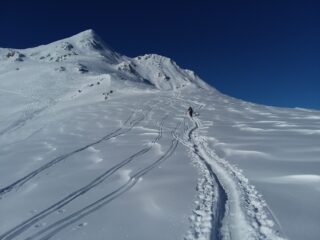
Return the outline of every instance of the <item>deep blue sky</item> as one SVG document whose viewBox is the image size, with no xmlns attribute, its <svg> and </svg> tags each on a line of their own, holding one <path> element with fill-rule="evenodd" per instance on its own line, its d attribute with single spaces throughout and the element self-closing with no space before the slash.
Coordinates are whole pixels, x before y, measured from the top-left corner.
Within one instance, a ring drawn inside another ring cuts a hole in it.
<svg viewBox="0 0 320 240">
<path fill-rule="evenodd" d="M 100 1 L 61 1 L 57 0 L 25 1 L 10 0 L 1 2 L 0 15 L 0 47 L 23 48 L 30 47 L 67 37 L 89 28 L 93 29 L 116 51 L 129 56 L 133 56 L 149 53 L 156 53 L 173 58 L 180 66 L 194 70 L 202 78 L 222 92 L 232 96 L 254 102 L 276 106 L 301 107 L 320 109 L 320 1 L 305 0 L 301 1 L 291 0 L 266 0 L 246 1 L 248 0 L 195 1 L 150 1 L 128 0 Z"/>
</svg>

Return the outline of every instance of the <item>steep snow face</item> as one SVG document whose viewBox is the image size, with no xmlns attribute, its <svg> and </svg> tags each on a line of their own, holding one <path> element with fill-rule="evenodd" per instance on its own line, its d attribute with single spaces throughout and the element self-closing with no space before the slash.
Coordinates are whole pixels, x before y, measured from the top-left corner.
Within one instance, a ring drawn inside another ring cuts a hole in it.
<svg viewBox="0 0 320 240">
<path fill-rule="evenodd" d="M 25 50 L 30 56 L 32 59 L 58 62 L 68 60 L 70 57 L 80 55 L 80 56 L 95 57 L 98 59 L 102 56 L 104 60 L 111 64 L 119 62 L 121 58 L 119 54 L 111 50 L 97 34 L 92 30 L 87 30 L 71 37 L 61 40 L 54 42 L 50 44 L 34 48 Z"/>
<path fill-rule="evenodd" d="M 37 239 L 133 239 L 240 240 L 318 239 L 320 218 L 319 197 L 320 112 L 303 109 L 285 109 L 252 104 L 223 95 L 203 82 L 192 71 L 180 69 L 172 60 L 155 54 L 132 58 L 119 55 L 106 47 L 92 31 L 86 31 L 73 37 L 35 48 L 22 50 L 0 49 L 0 240 Z M 195 114 L 190 118 L 187 110 L 192 105 Z"/>
<path fill-rule="evenodd" d="M 156 54 L 148 54 L 146 55 L 137 57 L 133 59 L 131 65 L 135 72 L 141 76 L 144 79 L 150 80 L 151 83 L 160 89 L 171 89 L 175 90 L 186 86 L 190 84 L 195 84 L 196 86 L 208 89 L 208 86 L 201 80 L 190 70 L 184 70 L 177 66 L 177 64 L 172 60 L 166 57 L 161 56 Z"/>
<path fill-rule="evenodd" d="M 153 86 L 158 89 L 167 90 L 176 90 L 182 88 L 191 84 L 200 88 L 207 89 L 209 88 L 207 84 L 200 79 L 193 71 L 181 69 L 174 61 L 166 57 L 155 54 L 149 54 L 137 57 L 132 59 L 128 58 L 122 62 L 118 66 L 118 70 L 126 74 L 128 78 L 137 80 Z"/>
<path fill-rule="evenodd" d="M 88 30 L 74 36 L 45 45 L 33 48 L 20 50 L 3 49 L 0 51 L 2 60 L 7 60 L 20 58 L 22 62 L 22 57 L 25 57 L 31 60 L 42 62 L 65 62 L 76 61 L 80 57 L 84 57 L 93 58 L 97 60 L 104 61 L 110 64 L 114 64 L 120 62 L 121 56 L 117 53 L 108 48 L 104 42 L 97 36 L 93 30 Z"/>
</svg>

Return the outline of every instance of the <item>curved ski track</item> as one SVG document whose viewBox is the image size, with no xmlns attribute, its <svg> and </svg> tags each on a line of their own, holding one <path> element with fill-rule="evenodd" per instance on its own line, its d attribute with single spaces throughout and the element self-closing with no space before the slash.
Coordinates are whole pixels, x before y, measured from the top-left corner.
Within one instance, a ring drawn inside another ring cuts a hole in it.
<svg viewBox="0 0 320 240">
<path fill-rule="evenodd" d="M 158 159 L 144 168 L 140 170 L 130 177 L 128 181 L 119 187 L 115 190 L 92 203 L 75 212 L 74 213 L 55 222 L 45 228 L 30 236 L 25 239 L 26 240 L 40 239 L 43 240 L 51 238 L 65 228 L 82 218 L 96 211 L 101 208 L 128 191 L 137 184 L 140 178 L 159 165 L 173 154 L 177 147 L 179 142 L 174 136 L 177 132 L 181 126 L 183 120 L 181 120 L 171 132 L 170 134 L 172 138 L 170 146 L 165 153 L 161 155 Z M 2 238 L 5 239 L 13 239 L 11 238 Z"/>
<path fill-rule="evenodd" d="M 194 139 L 194 133 L 198 128 L 199 130 L 199 125 L 197 121 L 193 120 L 194 124 L 194 126 L 191 130 L 188 135 L 188 140 L 191 144 L 193 153 L 197 156 L 199 160 L 203 163 L 209 172 L 212 179 L 214 179 L 214 180 L 217 185 L 217 191 L 218 196 L 216 196 L 217 201 L 216 202 L 212 202 L 212 215 L 211 217 L 212 221 L 210 239 L 215 240 L 221 240 L 222 238 L 222 234 L 221 236 L 220 230 L 222 226 L 222 221 L 224 217 L 226 210 L 226 205 L 228 197 L 226 192 L 222 186 L 218 178 L 206 160 L 204 156 L 202 156 L 199 150 L 199 146 L 198 145 Z"/>
<path fill-rule="evenodd" d="M 106 141 L 110 139 L 124 134 L 128 132 L 145 118 L 145 116 L 153 109 L 150 107 L 148 107 L 148 110 L 142 111 L 141 116 L 140 116 L 136 118 L 132 119 L 135 114 L 137 114 L 137 111 L 133 112 L 126 120 L 123 125 L 126 126 L 129 122 L 129 126 L 126 128 L 121 127 L 104 136 L 98 140 L 84 146 L 75 150 L 57 157 L 51 160 L 47 163 L 41 166 L 28 174 L 5 187 L 0 189 L 0 198 L 1 200 L 2 196 L 10 192 L 14 189 L 20 188 L 21 186 L 45 170 L 53 166 L 69 157 L 89 148 L 90 147 L 98 144 L 104 141 Z"/>
<path fill-rule="evenodd" d="M 228 239 L 277 240 L 283 240 L 282 233 L 275 228 L 281 229 L 280 226 L 273 226 L 268 219 L 268 209 L 263 199 L 260 198 L 259 195 L 252 185 L 248 184 L 248 181 L 235 166 L 230 165 L 227 161 L 219 157 L 213 150 L 209 148 L 205 140 L 196 131 L 201 128 L 201 122 L 195 115 L 191 120 L 194 126 L 188 134 L 188 142 L 183 144 L 191 150 L 195 156 L 206 168 L 209 172 L 211 177 L 214 181 L 212 186 L 215 190 L 217 196 L 213 196 L 211 216 L 211 227 L 210 236 L 206 236 L 206 239 L 214 240 Z M 195 239 L 202 239 L 201 237 Z"/>
<path fill-rule="evenodd" d="M 158 135 L 151 141 L 152 145 L 144 148 L 135 153 L 114 166 L 106 171 L 104 173 L 97 177 L 88 184 L 69 194 L 69 195 L 48 207 L 37 214 L 21 223 L 5 233 L 0 236 L 0 240 L 9 240 L 14 238 L 22 233 L 38 222 L 42 219 L 65 206 L 80 196 L 86 193 L 92 189 L 96 187 L 107 179 L 111 176 L 118 170 L 131 162 L 135 159 L 145 154 L 151 150 L 154 144 L 158 142 L 161 138 L 163 133 L 163 127 L 165 120 L 168 116 L 167 114 L 166 116 L 162 118 L 159 127 Z"/>
</svg>

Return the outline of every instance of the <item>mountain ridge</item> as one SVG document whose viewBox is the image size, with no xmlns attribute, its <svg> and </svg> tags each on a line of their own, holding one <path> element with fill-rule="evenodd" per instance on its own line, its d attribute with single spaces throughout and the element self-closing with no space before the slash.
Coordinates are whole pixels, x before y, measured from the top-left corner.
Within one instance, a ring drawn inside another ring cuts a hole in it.
<svg viewBox="0 0 320 240">
<path fill-rule="evenodd" d="M 103 74 L 118 71 L 119 75 L 125 76 L 126 79 L 145 83 L 159 89 L 165 90 L 178 89 L 187 85 L 191 84 L 199 87 L 209 89 L 208 85 L 196 75 L 193 71 L 181 68 L 170 58 L 156 54 L 147 54 L 131 58 L 114 51 L 96 34 L 94 30 L 89 29 L 70 37 L 66 38 L 44 45 L 32 48 L 22 49 L 6 49 L 2 48 L 1 52 L 0 60 L 11 60 L 15 62 L 21 62 L 29 60 L 38 62 L 74 63 L 79 65 L 80 72 L 90 72 L 98 74 Z M 97 66 L 100 65 L 100 70 L 89 69 L 90 67 L 85 65 Z"/>
</svg>

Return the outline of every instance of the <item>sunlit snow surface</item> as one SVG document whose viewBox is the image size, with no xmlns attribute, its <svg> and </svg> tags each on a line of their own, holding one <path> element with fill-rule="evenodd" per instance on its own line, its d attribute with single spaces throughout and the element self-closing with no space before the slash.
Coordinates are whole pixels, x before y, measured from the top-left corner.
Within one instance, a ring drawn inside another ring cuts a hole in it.
<svg viewBox="0 0 320 240">
<path fill-rule="evenodd" d="M 152 54 L 131 59 L 109 50 L 92 31 L 86 31 L 73 37 L 44 46 L 23 50 L 0 49 L 0 239 L 43 239 L 163 239 L 319 239 L 320 206 L 320 112 L 304 109 L 284 109 L 253 104 L 226 96 L 208 86 L 191 71 L 181 69 L 170 59 Z M 195 109 L 195 116 L 191 119 L 186 112 L 190 105 Z"/>
</svg>

